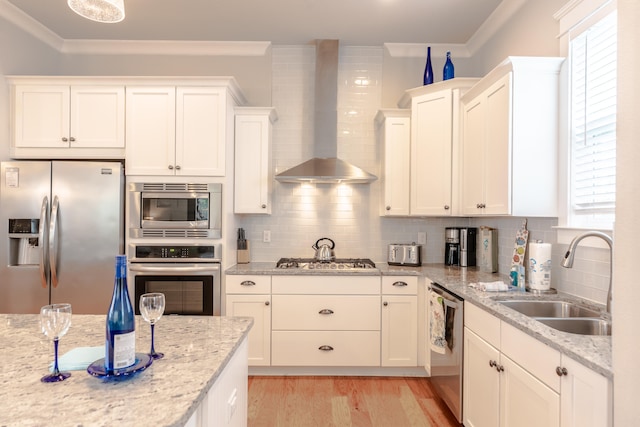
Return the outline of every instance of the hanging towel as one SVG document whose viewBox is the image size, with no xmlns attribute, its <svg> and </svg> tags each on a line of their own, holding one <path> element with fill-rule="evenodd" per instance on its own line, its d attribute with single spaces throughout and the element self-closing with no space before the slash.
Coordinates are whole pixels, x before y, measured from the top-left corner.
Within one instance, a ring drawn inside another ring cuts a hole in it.
<svg viewBox="0 0 640 427">
<path fill-rule="evenodd" d="M 445 312 L 443 299 L 437 293 L 430 291 L 430 317 L 429 321 L 430 329 L 430 346 L 432 351 L 442 354 L 445 354 L 447 345 L 445 329 Z"/>
<path fill-rule="evenodd" d="M 469 286 L 476 289 L 483 291 L 491 292 L 502 291 L 507 291 L 511 288 L 507 284 L 502 281 L 498 281 L 494 282 L 486 282 L 470 283 Z"/>
</svg>

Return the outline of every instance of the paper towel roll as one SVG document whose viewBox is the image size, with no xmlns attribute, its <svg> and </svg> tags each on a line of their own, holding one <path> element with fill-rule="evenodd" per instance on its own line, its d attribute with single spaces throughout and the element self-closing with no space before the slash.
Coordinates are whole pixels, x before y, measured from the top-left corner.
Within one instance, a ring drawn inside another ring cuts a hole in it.
<svg viewBox="0 0 640 427">
<path fill-rule="evenodd" d="M 548 243 L 539 243 L 531 242 L 529 245 L 529 288 L 536 290 L 549 290 L 551 285 L 550 281 L 551 269 L 551 258 L 552 246 Z"/>
</svg>

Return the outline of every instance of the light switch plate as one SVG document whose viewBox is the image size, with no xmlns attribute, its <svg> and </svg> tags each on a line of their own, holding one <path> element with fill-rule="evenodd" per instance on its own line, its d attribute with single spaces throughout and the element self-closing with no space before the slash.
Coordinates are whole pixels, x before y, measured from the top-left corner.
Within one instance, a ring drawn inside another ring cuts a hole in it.
<svg viewBox="0 0 640 427">
<path fill-rule="evenodd" d="M 264 230 L 263 233 L 263 241 L 264 243 L 268 243 L 271 242 L 271 234 L 270 230 Z"/>
<path fill-rule="evenodd" d="M 418 244 L 426 244 L 426 232 L 418 232 Z"/>
</svg>

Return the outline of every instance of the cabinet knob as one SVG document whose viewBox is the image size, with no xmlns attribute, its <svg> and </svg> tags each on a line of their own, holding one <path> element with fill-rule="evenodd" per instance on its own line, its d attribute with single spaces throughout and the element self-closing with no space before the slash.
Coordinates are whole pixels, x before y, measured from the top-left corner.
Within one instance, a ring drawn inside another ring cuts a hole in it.
<svg viewBox="0 0 640 427">
<path fill-rule="evenodd" d="M 265 301 L 265 306 L 269 306 L 270 304 L 270 302 L 269 301 Z"/>
<path fill-rule="evenodd" d="M 180 170 L 181 168 L 181 166 L 177 165 L 176 164 L 176 168 L 175 166 L 176 170 Z"/>
<path fill-rule="evenodd" d="M 169 170 L 173 170 L 174 168 L 174 166 L 173 165 L 169 165 L 168 168 Z"/>
<path fill-rule="evenodd" d="M 391 207 L 390 206 L 386 206 L 386 210 L 389 211 L 391 210 Z"/>
<path fill-rule="evenodd" d="M 68 142 L 68 138 L 66 137 L 62 137 L 62 141 L 64 142 Z"/>
<path fill-rule="evenodd" d="M 489 361 L 489 366 L 492 367 L 496 367 L 497 364 L 498 363 L 492 360 Z"/>
<path fill-rule="evenodd" d="M 503 365 L 498 365 L 497 364 L 496 369 L 499 372 L 503 372 L 504 370 L 504 369 Z"/>
<path fill-rule="evenodd" d="M 319 311 L 319 314 L 326 315 L 334 314 L 334 311 L 330 309 L 323 309 Z"/>
<path fill-rule="evenodd" d="M 331 346 L 327 345 L 323 345 L 318 348 L 318 349 L 322 351 L 332 351 L 335 349 Z"/>
<path fill-rule="evenodd" d="M 445 205 L 444 208 L 445 210 L 449 210 L 450 208 L 450 206 L 449 205 Z"/>
<path fill-rule="evenodd" d="M 70 141 L 73 142 L 75 142 L 76 141 L 74 137 L 70 137 Z"/>
<path fill-rule="evenodd" d="M 265 209 L 267 207 L 266 204 L 262 204 L 261 207 L 263 209 Z"/>
<path fill-rule="evenodd" d="M 388 306 L 388 302 L 386 300 L 384 303 L 383 301 L 383 306 L 386 306 L 384 307 Z"/>
<path fill-rule="evenodd" d="M 558 366 L 556 369 L 556 374 L 559 376 L 564 376 L 568 375 L 568 372 L 566 368 Z"/>
</svg>

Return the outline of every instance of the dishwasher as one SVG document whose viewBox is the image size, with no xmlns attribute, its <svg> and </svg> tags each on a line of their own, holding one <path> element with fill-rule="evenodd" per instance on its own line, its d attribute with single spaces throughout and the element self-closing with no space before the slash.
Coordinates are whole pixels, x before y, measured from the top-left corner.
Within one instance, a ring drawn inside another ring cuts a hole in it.
<svg viewBox="0 0 640 427">
<path fill-rule="evenodd" d="M 430 351 L 431 382 L 437 393 L 450 409 L 458 421 L 462 424 L 462 385 L 464 309 L 464 300 L 435 282 L 431 282 L 427 296 L 427 301 L 429 312 L 427 330 L 429 335 L 428 340 Z"/>
</svg>

